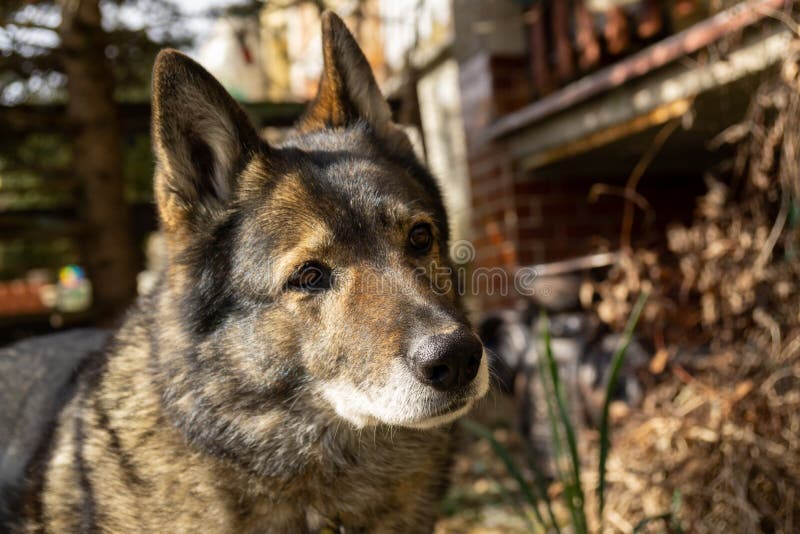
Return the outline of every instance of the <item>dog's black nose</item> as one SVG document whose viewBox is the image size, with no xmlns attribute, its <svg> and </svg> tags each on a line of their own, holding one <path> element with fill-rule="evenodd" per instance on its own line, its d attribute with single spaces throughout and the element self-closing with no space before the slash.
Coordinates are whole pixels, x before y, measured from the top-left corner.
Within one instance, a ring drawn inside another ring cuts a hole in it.
<svg viewBox="0 0 800 534">
<path fill-rule="evenodd" d="M 459 328 L 454 332 L 446 334 L 437 334 L 429 336 L 420 343 L 412 355 L 412 362 L 411 366 L 415 374 L 420 381 L 442 391 L 452 390 L 470 383 L 478 373 L 482 356 L 483 348 L 481 343 L 475 335 L 463 328 Z"/>
</svg>

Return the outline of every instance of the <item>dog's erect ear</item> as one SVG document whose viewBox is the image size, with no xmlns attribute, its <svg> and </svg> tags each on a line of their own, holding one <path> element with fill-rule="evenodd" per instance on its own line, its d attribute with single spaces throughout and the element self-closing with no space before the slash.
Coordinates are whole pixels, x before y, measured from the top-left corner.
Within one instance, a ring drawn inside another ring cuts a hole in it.
<svg viewBox="0 0 800 534">
<path fill-rule="evenodd" d="M 197 216 L 206 216 L 225 206 L 231 196 L 237 174 L 244 167 L 260 144 L 257 133 L 240 107 L 213 76 L 197 63 L 177 51 L 165 50 L 160 53 L 155 62 L 153 77 L 152 128 L 157 165 L 155 191 L 159 212 L 164 226 L 169 231 Z"/>
<path fill-rule="evenodd" d="M 378 133 L 387 130 L 391 124 L 391 111 L 375 81 L 372 71 L 363 53 L 342 20 L 330 10 L 322 14 L 322 31 L 324 68 L 317 97 L 309 108 L 299 125 L 300 131 L 311 131 L 331 127 L 347 126 L 360 119 L 369 122 Z"/>
</svg>

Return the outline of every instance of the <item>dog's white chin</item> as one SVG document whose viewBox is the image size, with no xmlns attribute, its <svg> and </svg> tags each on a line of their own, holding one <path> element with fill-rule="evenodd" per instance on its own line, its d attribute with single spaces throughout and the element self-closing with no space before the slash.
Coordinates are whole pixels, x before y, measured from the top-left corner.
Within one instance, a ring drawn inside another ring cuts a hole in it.
<svg viewBox="0 0 800 534">
<path fill-rule="evenodd" d="M 429 429 L 450 423 L 467 413 L 478 399 L 482 398 L 489 390 L 489 374 L 487 360 L 484 353 L 478 373 L 471 386 L 470 396 L 464 405 L 450 412 L 431 417 L 426 415 L 431 395 L 430 388 L 417 381 L 406 367 L 398 360 L 389 372 L 389 378 L 384 385 L 371 391 L 365 391 L 342 379 L 329 381 L 323 384 L 320 389 L 321 394 L 334 410 L 339 417 L 348 421 L 358 428 L 380 425 L 398 426 L 417 429 Z"/>
<path fill-rule="evenodd" d="M 420 429 L 428 429 L 444 425 L 454 421 L 469 412 L 474 404 L 474 400 L 470 400 L 463 407 L 448 413 L 419 421 L 410 421 L 399 426 Z"/>
</svg>

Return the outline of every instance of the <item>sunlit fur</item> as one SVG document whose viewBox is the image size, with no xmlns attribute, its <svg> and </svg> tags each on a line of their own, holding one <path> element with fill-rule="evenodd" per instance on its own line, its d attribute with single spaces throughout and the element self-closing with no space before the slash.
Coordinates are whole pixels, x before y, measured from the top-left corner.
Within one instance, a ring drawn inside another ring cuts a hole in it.
<svg viewBox="0 0 800 534">
<path fill-rule="evenodd" d="M 162 52 L 154 69 L 154 149 L 157 157 L 156 198 L 169 257 L 156 289 L 141 297 L 106 350 L 87 359 L 47 442 L 29 466 L 16 529 L 28 532 L 309 532 L 327 527 L 348 532 L 430 532 L 446 485 L 454 420 L 467 411 L 489 388 L 485 356 L 474 381 L 445 393 L 420 383 L 409 370 L 408 358 L 419 338 L 470 327 L 453 285 L 441 292 L 426 273 L 449 267 L 447 219 L 437 184 L 413 154 L 407 139 L 389 120 L 388 108 L 357 45 L 338 17 L 326 13 L 323 31 L 326 66 L 319 96 L 296 131 L 282 146 L 269 146 L 258 137 L 240 109 L 208 73 L 178 52 Z M 310 259 L 333 268 L 331 289 L 315 293 L 294 290 L 286 284 L 298 266 Z M 421 221 L 431 226 L 435 243 L 423 255 L 408 249 L 408 231 Z"/>
</svg>

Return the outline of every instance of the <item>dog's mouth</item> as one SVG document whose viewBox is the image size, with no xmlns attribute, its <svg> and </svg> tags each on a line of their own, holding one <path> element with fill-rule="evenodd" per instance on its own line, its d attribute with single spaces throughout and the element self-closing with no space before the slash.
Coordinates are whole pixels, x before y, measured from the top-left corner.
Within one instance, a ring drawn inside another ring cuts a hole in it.
<svg viewBox="0 0 800 534">
<path fill-rule="evenodd" d="M 446 403 L 443 407 L 436 409 L 428 415 L 413 421 L 409 421 L 402 425 L 407 427 L 421 429 L 427 429 L 447 424 L 459 418 L 471 409 L 475 399 L 473 398 L 462 398 Z"/>
<path fill-rule="evenodd" d="M 445 425 L 454 421 L 468 412 L 478 400 L 486 394 L 489 387 L 488 366 L 484 359 L 475 381 L 458 391 L 442 392 L 422 384 L 408 372 L 407 367 L 398 361 L 392 375 L 395 379 L 378 388 L 370 390 L 360 388 L 344 380 L 332 381 L 323 384 L 322 395 L 334 409 L 338 416 L 344 418 L 360 428 L 365 426 L 382 424 L 419 429 L 428 429 Z"/>
<path fill-rule="evenodd" d="M 470 404 L 471 400 L 470 398 L 464 397 L 452 400 L 445 403 L 445 405 L 437 409 L 434 409 L 430 417 L 438 417 L 447 415 L 451 413 L 459 410 Z"/>
</svg>

